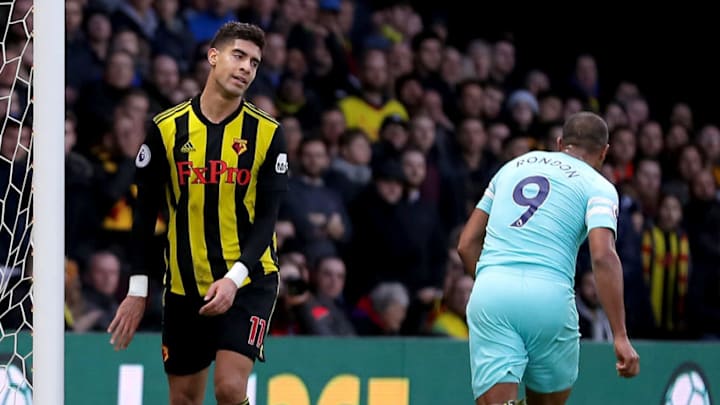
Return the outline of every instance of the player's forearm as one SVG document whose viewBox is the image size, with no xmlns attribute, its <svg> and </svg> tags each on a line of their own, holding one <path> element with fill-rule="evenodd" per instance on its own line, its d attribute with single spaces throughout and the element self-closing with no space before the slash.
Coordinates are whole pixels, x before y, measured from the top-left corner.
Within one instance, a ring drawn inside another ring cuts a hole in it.
<svg viewBox="0 0 720 405">
<path fill-rule="evenodd" d="M 481 254 L 483 243 L 465 243 L 461 240 L 458 246 L 457 250 L 463 264 L 466 273 L 473 276 L 475 275 L 476 267 L 478 261 Z"/>
<path fill-rule="evenodd" d="M 252 269 L 272 242 L 275 225 L 277 221 L 280 203 L 285 193 L 284 191 L 270 191 L 268 192 L 259 192 L 255 210 L 255 218 L 247 239 L 241 247 L 242 253 L 239 261 L 245 265 L 248 269 Z"/>
<path fill-rule="evenodd" d="M 593 258 L 592 265 L 596 281 L 597 289 L 600 301 L 607 316 L 615 338 L 627 336 L 625 321 L 622 269 L 620 261 L 617 255 L 613 253 L 597 258 Z"/>
</svg>

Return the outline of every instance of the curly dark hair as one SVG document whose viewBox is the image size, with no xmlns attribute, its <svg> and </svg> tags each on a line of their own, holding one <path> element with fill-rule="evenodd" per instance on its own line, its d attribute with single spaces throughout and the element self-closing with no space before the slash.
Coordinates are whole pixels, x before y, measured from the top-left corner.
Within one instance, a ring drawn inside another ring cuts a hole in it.
<svg viewBox="0 0 720 405">
<path fill-rule="evenodd" d="M 265 34 L 263 30 L 255 24 L 243 23 L 235 21 L 231 21 L 222 25 L 215 35 L 210 44 L 210 48 L 218 48 L 224 45 L 228 42 L 237 39 L 247 40 L 252 42 L 258 46 L 262 50 L 265 45 Z"/>
</svg>

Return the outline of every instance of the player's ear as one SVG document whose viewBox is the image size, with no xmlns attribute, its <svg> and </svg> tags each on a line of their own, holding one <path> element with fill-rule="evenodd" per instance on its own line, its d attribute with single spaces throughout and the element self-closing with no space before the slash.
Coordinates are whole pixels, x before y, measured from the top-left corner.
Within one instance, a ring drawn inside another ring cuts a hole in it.
<svg viewBox="0 0 720 405">
<path fill-rule="evenodd" d="M 606 156 L 610 146 L 611 145 L 607 144 L 606 145 L 603 149 L 600 156 L 600 164 L 602 164 L 605 160 Z"/>
<path fill-rule="evenodd" d="M 564 147 L 563 146 L 562 136 L 559 136 L 556 140 L 556 151 L 563 151 Z"/>
<path fill-rule="evenodd" d="M 217 49 L 212 47 L 208 49 L 207 57 L 208 61 L 212 67 L 215 67 L 217 63 L 218 53 L 219 53 Z"/>
</svg>

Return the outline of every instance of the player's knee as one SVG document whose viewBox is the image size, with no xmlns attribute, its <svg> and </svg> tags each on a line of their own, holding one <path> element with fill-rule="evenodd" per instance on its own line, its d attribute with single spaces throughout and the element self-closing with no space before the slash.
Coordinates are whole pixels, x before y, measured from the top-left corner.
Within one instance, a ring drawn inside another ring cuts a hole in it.
<svg viewBox="0 0 720 405">
<path fill-rule="evenodd" d="M 218 404 L 239 404 L 246 399 L 246 383 L 243 378 L 231 377 L 228 377 L 220 379 L 216 379 L 215 386 L 215 396 Z"/>
<path fill-rule="evenodd" d="M 199 395 L 193 391 L 177 391 L 179 390 L 172 391 L 171 389 L 170 396 L 170 405 L 201 405 L 203 401 L 202 395 Z"/>
</svg>

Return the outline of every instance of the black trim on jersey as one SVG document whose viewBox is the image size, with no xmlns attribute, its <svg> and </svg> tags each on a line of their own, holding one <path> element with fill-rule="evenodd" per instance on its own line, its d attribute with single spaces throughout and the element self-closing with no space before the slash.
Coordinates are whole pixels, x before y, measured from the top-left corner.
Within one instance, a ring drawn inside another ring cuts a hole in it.
<svg viewBox="0 0 720 405">
<path fill-rule="evenodd" d="M 253 165 L 255 157 L 255 152 L 257 141 L 258 126 L 259 122 L 257 118 L 249 114 L 244 114 L 241 133 L 247 142 L 247 150 L 238 157 L 237 167 L 251 169 Z M 251 229 L 251 223 L 247 209 L 242 205 L 248 189 L 248 187 L 235 187 L 236 215 L 238 234 L 241 248 L 243 247 L 248 236 L 246 233 Z"/>
<path fill-rule="evenodd" d="M 228 271 L 227 267 L 224 263 L 224 257 L 222 247 L 219 212 L 219 191 L 221 184 L 205 184 L 204 214 L 203 214 L 207 255 L 214 281 L 222 278 Z M 221 160 L 223 138 L 226 126 L 222 125 L 211 125 L 206 126 L 207 130 L 205 156 L 206 156 L 205 167 L 211 167 L 211 160 Z"/>
<path fill-rule="evenodd" d="M 204 125 L 208 127 L 215 126 L 224 126 L 231 122 L 239 115 L 242 110 L 245 103 L 241 101 L 237 109 L 234 111 L 220 122 L 218 123 L 213 123 L 202 113 L 200 105 L 200 94 L 191 100 L 191 104 L 193 111 L 198 118 Z"/>
<path fill-rule="evenodd" d="M 182 280 L 183 287 L 186 296 L 193 297 L 199 297 L 199 293 L 193 271 L 194 267 L 192 259 L 191 245 L 189 231 L 188 195 L 189 179 L 184 185 L 179 183 L 180 192 L 176 215 L 176 251 L 179 270 Z M 175 122 L 176 126 L 175 143 L 175 147 L 173 151 L 175 162 L 181 162 L 188 161 L 188 153 L 181 152 L 181 146 L 188 142 L 189 138 L 189 112 L 187 112 L 176 118 Z"/>
</svg>

